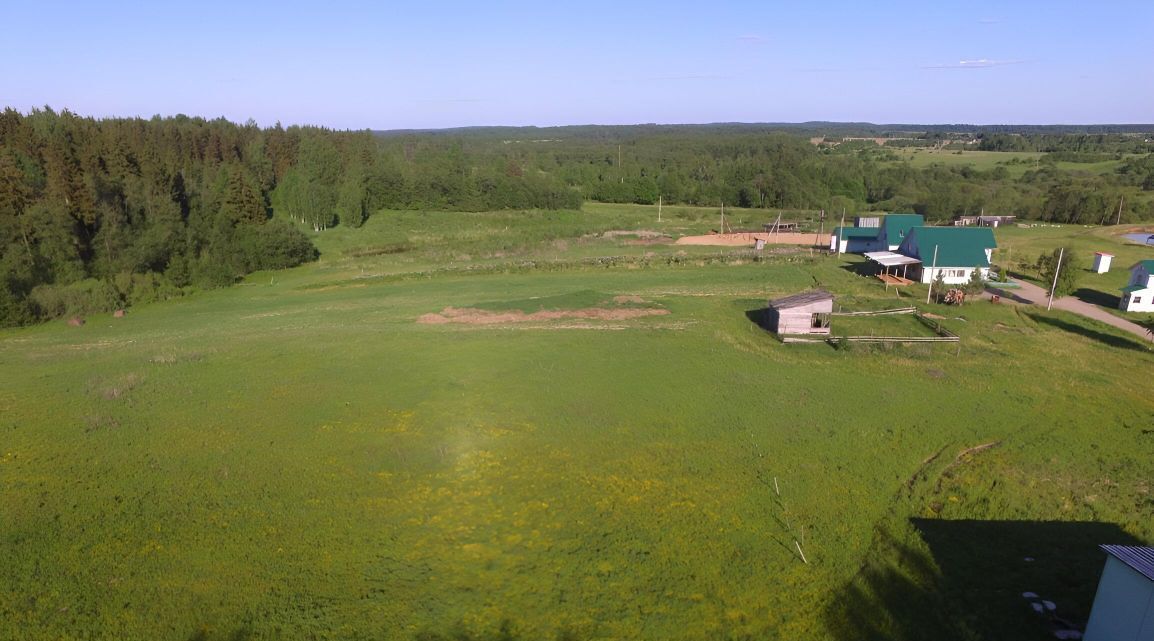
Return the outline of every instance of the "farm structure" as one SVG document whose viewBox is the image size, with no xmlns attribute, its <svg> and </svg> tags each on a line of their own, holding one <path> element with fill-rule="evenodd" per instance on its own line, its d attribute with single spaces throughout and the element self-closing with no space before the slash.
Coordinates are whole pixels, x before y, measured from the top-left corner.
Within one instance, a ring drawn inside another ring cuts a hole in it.
<svg viewBox="0 0 1154 641">
<path fill-rule="evenodd" d="M 1099 583 L 1084 637 L 1085 641 L 1154 641 L 1154 548 L 1137 546 L 1101 545 L 1108 556 Z"/>
<path fill-rule="evenodd" d="M 884 246 L 884 250 L 895 251 L 899 248 L 913 228 L 922 227 L 925 223 L 924 216 L 917 214 L 887 214 L 884 219 L 880 228 L 879 238 Z"/>
<path fill-rule="evenodd" d="M 823 290 L 812 290 L 768 301 L 766 313 L 766 324 L 769 329 L 780 335 L 830 335 L 830 317 L 833 311 L 834 295 Z"/>
<path fill-rule="evenodd" d="M 1014 224 L 1016 220 L 1016 216 L 1012 215 L 999 216 L 985 215 L 970 216 L 957 216 L 953 221 L 954 226 L 970 226 L 993 227 L 998 227 L 1002 225 L 1010 225 Z"/>
<path fill-rule="evenodd" d="M 1146 259 L 1138 262 L 1131 266 L 1131 275 L 1128 285 L 1122 288 L 1122 293 L 1119 308 L 1124 311 L 1154 311 L 1154 259 Z"/>
<path fill-rule="evenodd" d="M 875 217 L 858 217 L 858 224 L 852 227 L 838 227 L 833 230 L 830 239 L 830 250 L 840 253 L 863 253 L 877 251 L 895 251 L 912 228 L 924 225 L 924 217 L 917 214 L 888 214 L 879 219 Z"/>
<path fill-rule="evenodd" d="M 831 234 L 829 248 L 831 252 L 844 253 L 864 253 L 882 248 L 881 242 L 878 237 L 879 229 L 875 227 L 850 227 L 836 227 Z"/>
<path fill-rule="evenodd" d="M 920 263 L 919 259 L 888 251 L 865 252 L 866 258 L 879 266 L 878 278 L 888 285 L 907 285 L 913 282 L 907 278 L 910 266 L 917 267 Z"/>
<path fill-rule="evenodd" d="M 1114 256 L 1112 254 L 1101 252 L 1095 252 L 1095 257 L 1092 269 L 1096 273 L 1108 273 L 1110 269 L 1111 263 Z"/>
<path fill-rule="evenodd" d="M 963 284 L 969 281 L 974 271 L 979 270 L 982 278 L 988 280 L 993 250 L 997 247 L 992 229 L 975 227 L 913 227 L 908 233 L 898 250 L 899 254 L 915 259 L 921 264 L 910 269 L 910 274 L 923 283 L 932 283 L 940 274 L 946 284 Z"/>
</svg>

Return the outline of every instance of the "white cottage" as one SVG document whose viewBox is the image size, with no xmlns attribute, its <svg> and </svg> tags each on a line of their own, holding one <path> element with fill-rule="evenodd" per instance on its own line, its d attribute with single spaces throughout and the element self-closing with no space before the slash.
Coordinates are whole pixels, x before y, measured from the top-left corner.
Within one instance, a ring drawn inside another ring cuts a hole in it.
<svg viewBox="0 0 1154 641">
<path fill-rule="evenodd" d="M 1102 545 L 1101 547 L 1108 555 L 1100 580 L 1084 636 L 1085 641 L 1154 641 L 1154 548 L 1138 546 Z"/>
<path fill-rule="evenodd" d="M 1131 275 L 1128 285 L 1122 289 L 1119 308 L 1124 311 L 1133 311 L 1137 312 L 1154 311 L 1154 260 L 1148 259 L 1134 264 L 1131 268 Z"/>
<path fill-rule="evenodd" d="M 979 271 L 983 280 L 988 280 L 993 250 L 997 247 L 992 229 L 988 227 L 914 227 L 909 230 L 897 252 L 914 259 L 921 264 L 912 269 L 911 276 L 923 283 L 932 283 L 940 273 L 945 284 L 963 284 L 969 282 L 974 271 Z"/>
</svg>

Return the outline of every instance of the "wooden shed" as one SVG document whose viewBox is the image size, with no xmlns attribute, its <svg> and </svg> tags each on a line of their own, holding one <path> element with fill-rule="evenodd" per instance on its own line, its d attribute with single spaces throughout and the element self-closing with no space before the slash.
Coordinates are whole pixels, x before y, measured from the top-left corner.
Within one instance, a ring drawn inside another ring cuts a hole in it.
<svg viewBox="0 0 1154 641">
<path fill-rule="evenodd" d="M 834 296 L 823 290 L 812 290 L 769 301 L 766 312 L 766 324 L 769 329 L 779 334 L 804 335 L 830 335 L 830 319 L 833 309 Z"/>
</svg>

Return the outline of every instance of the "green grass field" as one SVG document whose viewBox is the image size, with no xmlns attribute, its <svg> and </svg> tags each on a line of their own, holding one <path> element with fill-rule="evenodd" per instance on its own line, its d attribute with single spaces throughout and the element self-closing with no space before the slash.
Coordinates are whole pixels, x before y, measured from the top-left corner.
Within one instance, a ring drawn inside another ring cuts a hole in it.
<svg viewBox="0 0 1154 641">
<path fill-rule="evenodd" d="M 1026 171 L 1038 168 L 1037 161 L 1047 154 L 1040 152 L 1012 152 L 938 149 L 910 147 L 890 149 L 904 161 L 909 162 L 913 167 L 922 168 L 937 164 L 948 167 L 969 166 L 982 171 L 987 171 L 1003 165 L 1013 178 L 1021 177 Z M 1121 160 L 1107 160 L 1094 163 L 1057 162 L 1056 167 L 1063 171 L 1091 174 L 1111 174 L 1123 164 Z"/>
<path fill-rule="evenodd" d="M 317 236 L 321 261 L 291 271 L 254 274 L 239 286 L 134 309 L 126 318 L 94 317 L 78 329 L 59 322 L 0 334 L 0 639 L 789 639 L 1052 638 L 1019 594 L 1029 589 L 1057 602 L 1064 617 L 1085 621 L 1102 561 L 1096 543 L 1154 542 L 1154 503 L 1148 465 L 1154 452 L 1150 343 L 1077 316 L 1008 305 L 924 306 L 924 288 L 897 294 L 852 271 L 859 258 L 684 247 L 603 232 L 649 230 L 675 235 L 708 230 L 713 211 L 668 208 L 660 225 L 652 208 L 601 205 L 580 212 L 483 214 L 380 212 L 361 230 L 336 229 Z M 825 345 L 783 345 L 753 322 L 767 299 L 816 286 L 828 288 L 846 309 L 915 305 L 940 315 L 962 344 L 837 350 Z M 624 320 L 575 318 L 527 323 L 417 323 L 419 317 L 451 307 L 496 311 L 581 310 L 620 297 L 629 306 L 669 312 Z M 1099 229 L 998 230 L 999 243 L 1029 256 L 1073 234 L 1080 247 L 1138 255 Z"/>
</svg>

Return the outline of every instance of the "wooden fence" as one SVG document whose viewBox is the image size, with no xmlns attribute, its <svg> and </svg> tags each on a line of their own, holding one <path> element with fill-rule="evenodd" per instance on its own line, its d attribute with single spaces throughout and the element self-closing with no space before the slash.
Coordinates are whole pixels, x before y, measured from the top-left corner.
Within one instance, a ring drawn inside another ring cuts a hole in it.
<svg viewBox="0 0 1154 641">
<path fill-rule="evenodd" d="M 912 313 L 923 324 L 935 332 L 935 336 L 902 336 L 898 337 L 890 336 L 831 336 L 826 340 L 834 346 L 842 343 L 898 343 L 907 344 L 920 343 L 960 343 L 960 337 L 942 326 L 939 320 L 927 318 L 913 308 L 908 308 L 912 311 L 884 310 L 889 313 Z"/>
<path fill-rule="evenodd" d="M 934 332 L 936 336 L 830 336 L 823 338 L 796 336 L 780 336 L 780 340 L 786 344 L 811 343 L 826 343 L 836 346 L 842 343 L 863 343 L 867 344 L 898 343 L 960 343 L 960 337 L 956 334 L 942 326 L 940 320 L 929 318 L 920 313 L 913 307 L 895 309 L 859 312 L 835 312 L 831 316 L 872 316 L 892 314 L 913 314 L 917 320 Z"/>
<path fill-rule="evenodd" d="M 854 317 L 867 316 L 894 315 L 901 314 L 913 314 L 917 312 L 916 307 L 910 307 L 871 311 L 841 312 L 835 312 L 830 315 L 835 316 Z"/>
</svg>

